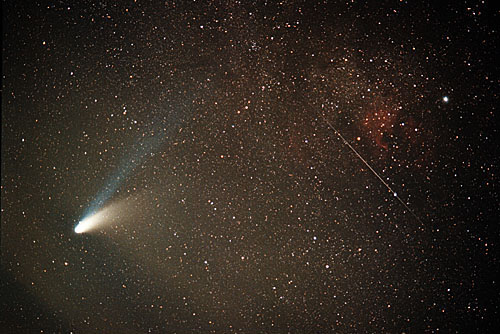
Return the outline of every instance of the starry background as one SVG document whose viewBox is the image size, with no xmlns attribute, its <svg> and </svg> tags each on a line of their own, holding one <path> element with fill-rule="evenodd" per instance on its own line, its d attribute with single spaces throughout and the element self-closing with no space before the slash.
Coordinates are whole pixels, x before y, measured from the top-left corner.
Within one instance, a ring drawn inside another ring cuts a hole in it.
<svg viewBox="0 0 500 334">
<path fill-rule="evenodd" d="M 358 333 L 489 332 L 499 316 L 497 270 L 499 160 L 497 147 L 498 65 L 498 9 L 489 1 L 426 2 L 392 1 L 175 2 L 117 1 L 74 1 L 20 2 L 3 2 L 1 262 L 1 327 L 5 333 L 319 333 Z M 120 215 L 110 226 L 90 233 L 74 234 L 74 226 L 101 195 L 107 204 L 120 203 Z M 328 120 L 385 180 L 414 213 L 409 212 L 327 125 Z"/>
</svg>

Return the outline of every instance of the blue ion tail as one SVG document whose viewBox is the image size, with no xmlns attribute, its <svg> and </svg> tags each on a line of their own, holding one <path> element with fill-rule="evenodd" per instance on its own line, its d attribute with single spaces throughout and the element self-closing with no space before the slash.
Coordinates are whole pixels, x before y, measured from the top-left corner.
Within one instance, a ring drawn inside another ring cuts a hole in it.
<svg viewBox="0 0 500 334">
<path fill-rule="evenodd" d="M 158 125 L 153 125 L 155 129 L 149 132 L 147 136 L 141 137 L 137 143 L 133 145 L 128 156 L 122 160 L 117 169 L 109 178 L 102 189 L 84 212 L 78 224 L 74 229 L 76 233 L 82 233 L 85 229 L 85 224 L 89 224 L 99 211 L 112 196 L 115 195 L 124 182 L 137 167 L 154 154 L 165 140 L 178 128 L 179 120 L 172 118 L 170 124 L 160 121 Z"/>
</svg>

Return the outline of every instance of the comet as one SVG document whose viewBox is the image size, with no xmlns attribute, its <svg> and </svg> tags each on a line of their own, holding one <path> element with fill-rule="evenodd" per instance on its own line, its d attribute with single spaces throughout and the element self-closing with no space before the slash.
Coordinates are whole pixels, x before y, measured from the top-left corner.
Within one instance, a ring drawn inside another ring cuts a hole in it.
<svg viewBox="0 0 500 334">
<path fill-rule="evenodd" d="M 89 231 L 96 227 L 102 220 L 102 214 L 98 212 L 85 218 L 79 222 L 75 228 L 74 227 L 74 232 L 78 234 L 84 233 Z"/>
<path fill-rule="evenodd" d="M 84 217 L 74 228 L 74 232 L 78 234 L 86 233 L 94 231 L 110 224 L 115 220 L 120 218 L 119 213 L 119 205 L 115 205 L 111 204 L 95 212 Z"/>
<path fill-rule="evenodd" d="M 176 130 L 181 128 L 182 121 L 175 112 L 171 112 L 161 118 L 159 118 L 147 125 L 144 133 L 130 149 L 128 154 L 122 160 L 112 174 L 111 174 L 101 190 L 83 213 L 82 218 L 74 229 L 74 233 L 84 233 L 93 230 L 111 218 L 116 218 L 116 216 L 111 216 L 109 210 L 103 209 L 104 205 L 110 201 L 119 191 L 123 184 L 134 171 L 157 152 L 161 145 L 174 134 Z"/>
</svg>

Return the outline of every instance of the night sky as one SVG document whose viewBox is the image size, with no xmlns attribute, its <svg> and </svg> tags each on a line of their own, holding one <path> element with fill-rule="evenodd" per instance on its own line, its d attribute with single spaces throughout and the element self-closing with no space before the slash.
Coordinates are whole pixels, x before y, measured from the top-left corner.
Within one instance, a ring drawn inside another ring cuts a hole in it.
<svg viewBox="0 0 500 334">
<path fill-rule="evenodd" d="M 1 333 L 488 333 L 500 316 L 498 283 L 499 189 L 498 112 L 499 102 L 499 13 L 492 1 L 295 1 L 192 1 L 43 1 L 3 1 L 1 208 Z M 77 234 L 74 227 L 89 217 L 97 222 L 93 228 Z"/>
</svg>

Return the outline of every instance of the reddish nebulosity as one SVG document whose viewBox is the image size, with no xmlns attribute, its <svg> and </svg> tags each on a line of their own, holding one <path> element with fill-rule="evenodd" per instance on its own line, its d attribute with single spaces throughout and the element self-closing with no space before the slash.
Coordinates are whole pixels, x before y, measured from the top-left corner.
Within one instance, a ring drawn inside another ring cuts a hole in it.
<svg viewBox="0 0 500 334">
<path fill-rule="evenodd" d="M 403 159 L 412 165 L 419 168 L 428 164 L 432 157 L 432 130 L 429 126 L 425 126 L 423 115 L 427 113 L 420 113 L 419 120 L 414 114 L 406 110 L 400 105 L 394 102 L 392 98 L 385 98 L 376 97 L 367 107 L 360 126 L 362 137 L 372 143 L 366 146 L 372 147 L 375 152 L 371 152 L 380 156 L 384 159 L 389 159 L 398 160 Z"/>
<path fill-rule="evenodd" d="M 398 122 L 401 108 L 397 105 L 392 104 L 389 99 L 386 103 L 380 98 L 376 98 L 374 102 L 367 108 L 363 118 L 362 125 L 363 134 L 373 141 L 378 147 L 386 151 L 390 148 L 391 139 L 394 134 L 394 129 Z"/>
</svg>

